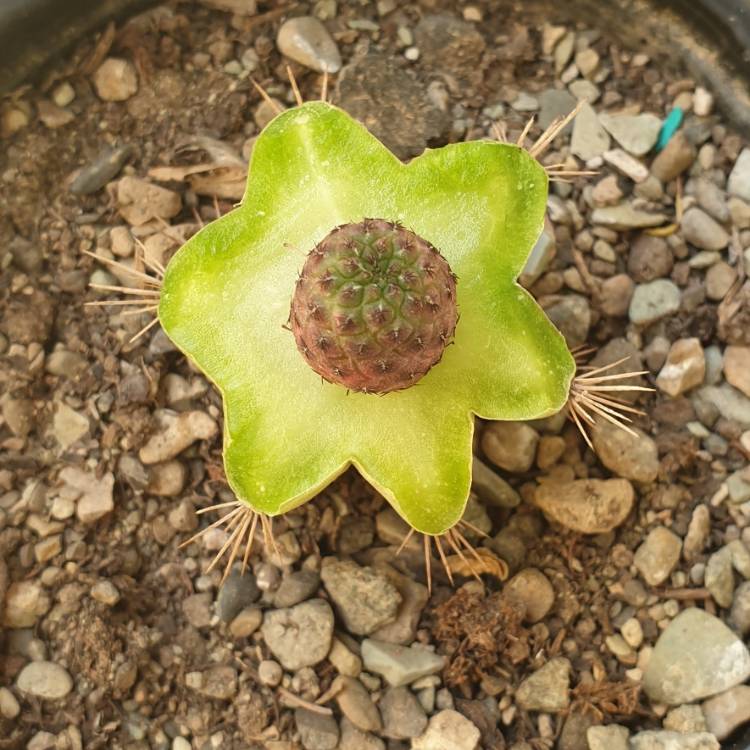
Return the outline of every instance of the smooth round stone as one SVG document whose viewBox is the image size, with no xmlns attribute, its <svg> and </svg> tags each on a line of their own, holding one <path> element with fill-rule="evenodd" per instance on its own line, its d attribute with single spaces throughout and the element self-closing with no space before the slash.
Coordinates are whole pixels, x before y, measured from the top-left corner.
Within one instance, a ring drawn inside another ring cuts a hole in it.
<svg viewBox="0 0 750 750">
<path fill-rule="evenodd" d="M 337 45 L 324 26 L 318 19 L 308 16 L 304 16 L 291 19 L 282 24 L 277 37 L 277 45 L 281 53 L 310 69 L 320 72 L 336 73 L 340 70 L 342 62 Z"/>
<path fill-rule="evenodd" d="M 525 605 L 525 622 L 535 623 L 543 619 L 550 612 L 555 600 L 555 594 L 552 585 L 547 577 L 539 570 L 535 568 L 526 568 L 514 576 L 506 585 L 504 589 L 505 594 L 518 598 Z"/>
<path fill-rule="evenodd" d="M 24 693 L 46 700 L 60 700 L 69 694 L 73 687 L 72 678 L 64 668 L 55 663 L 47 661 L 36 661 L 28 664 L 20 673 L 16 683 L 19 690 Z"/>
</svg>

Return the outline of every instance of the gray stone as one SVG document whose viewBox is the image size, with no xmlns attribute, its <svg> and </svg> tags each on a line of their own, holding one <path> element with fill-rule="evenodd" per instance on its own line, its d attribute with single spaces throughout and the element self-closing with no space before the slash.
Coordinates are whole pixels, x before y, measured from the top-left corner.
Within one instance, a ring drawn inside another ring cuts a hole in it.
<svg viewBox="0 0 750 750">
<path fill-rule="evenodd" d="M 517 689 L 515 697 L 517 705 L 524 710 L 551 713 L 561 712 L 567 709 L 570 701 L 569 694 L 569 682 L 571 666 L 567 658 L 555 657 L 549 661 L 542 667 L 523 680 Z"/>
<path fill-rule="evenodd" d="M 527 288 L 528 288 L 545 272 L 556 253 L 556 242 L 554 233 L 546 223 L 544 228 L 527 259 L 523 270 L 519 278 L 520 283 Z"/>
<path fill-rule="evenodd" d="M 427 717 L 423 708 L 416 696 L 407 687 L 394 687 L 387 690 L 379 702 L 379 706 L 383 720 L 383 736 L 393 739 L 410 739 L 423 733 L 428 723 Z"/>
<path fill-rule="evenodd" d="M 668 276 L 673 268 L 674 258 L 665 239 L 644 234 L 640 234 L 630 247 L 628 259 L 628 271 L 634 280 L 639 283 L 652 281 L 658 278 Z"/>
<path fill-rule="evenodd" d="M 620 477 L 636 482 L 647 483 L 653 482 L 657 477 L 659 469 L 658 449 L 652 438 L 638 428 L 631 428 L 636 434 L 632 435 L 606 420 L 599 419 L 595 428 L 590 431 L 595 450 L 600 459 L 605 466 Z"/>
<path fill-rule="evenodd" d="M 582 345 L 587 339 L 591 323 L 591 313 L 588 301 L 583 295 L 567 294 L 545 307 L 545 312 L 552 323 L 560 330 L 570 348 Z"/>
<path fill-rule="evenodd" d="M 274 605 L 278 608 L 284 608 L 293 606 L 312 597 L 316 592 L 320 583 L 320 577 L 319 572 L 303 568 L 301 570 L 292 572 L 282 580 L 274 596 Z"/>
<path fill-rule="evenodd" d="M 635 115 L 622 114 L 614 115 L 603 113 L 598 116 L 602 125 L 626 151 L 636 156 L 642 156 L 648 153 L 655 146 L 662 124 L 661 119 L 652 114 L 646 113 Z"/>
<path fill-rule="evenodd" d="M 708 507 L 704 504 L 699 504 L 693 511 L 687 533 L 684 539 L 682 554 L 685 560 L 689 562 L 693 560 L 702 553 L 710 534 L 711 527 L 710 514 Z"/>
<path fill-rule="evenodd" d="M 650 175 L 646 166 L 640 161 L 623 150 L 618 148 L 607 151 L 603 155 L 604 161 L 619 172 L 633 181 L 636 185 L 636 189 L 635 194 L 638 195 L 637 185 L 647 186 L 649 183 Z M 659 190 L 661 190 L 660 184 L 656 178 L 652 178 L 659 186 Z"/>
<path fill-rule="evenodd" d="M 605 480 L 589 479 L 569 482 L 546 482 L 537 487 L 534 497 L 534 502 L 548 517 L 568 528 L 580 533 L 599 534 L 608 532 L 622 524 L 632 509 L 635 494 L 631 483 L 625 479 L 609 479 Z"/>
<path fill-rule="evenodd" d="M 720 746 L 715 737 L 708 733 L 685 733 L 666 731 L 643 731 L 630 738 L 630 750 L 719 750 Z"/>
<path fill-rule="evenodd" d="M 593 105 L 598 100 L 601 94 L 599 88 L 591 82 L 585 79 L 577 79 L 568 86 L 569 91 L 577 101 L 584 100 Z"/>
<path fill-rule="evenodd" d="M 726 196 L 723 190 L 710 180 L 704 177 L 691 179 L 686 187 L 686 193 L 695 195 L 700 207 L 716 220 L 722 223 L 727 223 L 730 219 L 730 212 Z"/>
<path fill-rule="evenodd" d="M 518 506 L 520 502 L 520 495 L 512 486 L 476 456 L 473 456 L 472 488 L 484 502 L 497 507 L 508 508 L 513 508 Z"/>
<path fill-rule="evenodd" d="M 287 670 L 295 671 L 305 667 L 313 667 L 325 658 L 330 650 L 333 634 L 334 617 L 330 605 L 322 599 L 314 599 L 287 609 L 271 610 L 265 613 L 262 628 L 263 638 L 273 654 Z"/>
<path fill-rule="evenodd" d="M 744 429 L 750 428 L 750 399 L 728 384 L 723 384 L 719 386 L 706 386 L 698 392 L 699 398 L 713 405 L 725 419 L 736 422 Z"/>
<path fill-rule="evenodd" d="M 326 560 L 321 571 L 321 579 L 336 609 L 350 632 L 359 635 L 368 635 L 384 625 L 394 620 L 401 601 L 401 595 L 384 574 L 370 567 L 362 567 L 351 561 L 332 561 Z"/>
<path fill-rule="evenodd" d="M 400 573 L 389 565 L 379 564 L 376 568 L 386 576 L 400 594 L 402 601 L 399 607 L 394 621 L 383 626 L 372 633 L 375 639 L 392 643 L 407 645 L 415 641 L 417 628 L 423 611 L 429 599 L 429 595 L 427 587 Z"/>
<path fill-rule="evenodd" d="M 521 422 L 492 422 L 486 426 L 482 435 L 481 446 L 486 456 L 493 464 L 507 471 L 521 473 L 528 471 L 533 464 L 539 437 L 538 433 L 531 427 Z"/>
<path fill-rule="evenodd" d="M 259 599 L 260 593 L 253 575 L 246 571 L 243 575 L 241 570 L 233 570 L 220 589 L 217 599 L 217 613 L 222 622 L 230 622 L 243 609 Z"/>
<path fill-rule="evenodd" d="M 658 526 L 652 530 L 637 550 L 634 557 L 634 563 L 646 582 L 652 586 L 657 586 L 664 582 L 669 576 L 679 560 L 682 546 L 682 541 L 675 533 L 662 526 Z"/>
<path fill-rule="evenodd" d="M 737 159 L 729 176 L 727 186 L 728 192 L 746 201 L 750 202 L 750 148 L 744 148 Z"/>
<path fill-rule="evenodd" d="M 70 192 L 76 195 L 87 195 L 98 191 L 117 176 L 125 164 L 136 152 L 130 144 L 116 147 L 108 147 L 103 150 L 89 163 L 78 172 L 70 183 Z"/>
<path fill-rule="evenodd" d="M 750 654 L 744 644 L 721 620 L 696 607 L 682 611 L 669 625 L 659 637 L 643 675 L 643 687 L 651 700 L 669 705 L 688 703 L 720 693 L 745 681 L 750 675 Z"/>
<path fill-rule="evenodd" d="M 679 288 L 671 281 L 664 279 L 657 280 L 636 286 L 630 305 L 629 314 L 630 320 L 637 325 L 648 325 L 664 317 L 670 316 L 679 310 L 681 301 L 681 294 Z"/>
<path fill-rule="evenodd" d="M 17 687 L 22 693 L 46 700 L 60 700 L 69 694 L 73 687 L 73 680 L 66 670 L 58 664 L 47 661 L 33 661 L 25 666 L 21 671 L 16 682 Z"/>
<path fill-rule="evenodd" d="M 590 727 L 587 731 L 588 750 L 629 750 L 629 731 L 626 727 L 616 724 L 612 724 L 604 726 L 600 725 Z"/>
<path fill-rule="evenodd" d="M 451 709 L 446 709 L 432 716 L 424 733 L 412 739 L 411 750 L 475 750 L 479 747 L 480 731 L 471 721 L 461 714 Z"/>
<path fill-rule="evenodd" d="M 364 665 L 367 670 L 382 675 L 391 686 L 396 687 L 407 685 L 422 677 L 440 672 L 445 664 L 445 658 L 431 651 L 417 647 L 407 647 L 384 642 L 373 639 L 365 639 L 362 643 L 361 654 Z"/>
<path fill-rule="evenodd" d="M 337 45 L 323 24 L 316 18 L 309 16 L 300 16 L 285 21 L 281 26 L 278 33 L 276 42 L 281 53 L 304 66 L 319 72 L 337 73 L 341 67 L 341 57 Z"/>
<path fill-rule="evenodd" d="M 629 203 L 622 203 L 618 205 L 596 208 L 591 214 L 590 220 L 594 224 L 604 226 L 616 230 L 625 230 L 660 226 L 666 222 L 667 215 L 659 213 L 653 213 L 636 208 Z"/>
<path fill-rule="evenodd" d="M 738 685 L 704 702 L 702 706 L 708 729 L 714 735 L 720 740 L 726 739 L 735 729 L 750 721 L 750 686 L 744 685 Z"/>
<path fill-rule="evenodd" d="M 364 732 L 356 727 L 344 716 L 341 721 L 340 730 L 341 733 L 340 740 L 337 750 L 385 750 L 385 743 L 379 738 L 369 733 Z"/>
<path fill-rule="evenodd" d="M 729 618 L 729 624 L 743 636 L 750 633 L 750 582 L 743 582 L 735 590 Z"/>
<path fill-rule="evenodd" d="M 689 208 L 683 216 L 680 225 L 684 239 L 699 249 L 715 251 L 724 249 L 729 243 L 729 235 L 722 226 L 700 208 Z"/>
<path fill-rule="evenodd" d="M 540 110 L 539 117 L 539 125 L 544 131 L 558 117 L 563 117 L 569 114 L 576 106 L 576 101 L 571 94 L 566 91 L 557 89 L 547 89 L 539 97 Z M 573 124 L 569 123 L 561 133 L 569 134 L 573 128 Z"/>
<path fill-rule="evenodd" d="M 735 584 L 732 564 L 731 551 L 728 547 L 724 547 L 709 557 L 706 565 L 704 583 L 716 602 L 722 607 L 727 608 L 732 605 Z"/>
<path fill-rule="evenodd" d="M 337 747 L 339 740 L 339 731 L 337 723 L 333 716 L 316 713 L 304 708 L 297 708 L 294 713 L 296 728 L 299 733 L 303 748 L 307 750 L 333 750 Z"/>
<path fill-rule="evenodd" d="M 590 104 L 585 102 L 574 121 L 570 147 L 573 154 L 586 161 L 602 155 L 610 146 L 610 138 Z"/>
</svg>

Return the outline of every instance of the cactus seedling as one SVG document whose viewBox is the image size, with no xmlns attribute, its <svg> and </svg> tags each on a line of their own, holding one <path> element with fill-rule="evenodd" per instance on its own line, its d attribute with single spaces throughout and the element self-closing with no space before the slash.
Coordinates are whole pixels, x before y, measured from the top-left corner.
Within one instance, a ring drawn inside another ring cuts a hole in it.
<svg viewBox="0 0 750 750">
<path fill-rule="evenodd" d="M 166 268 L 138 276 L 147 288 L 132 301 L 137 312 L 156 312 L 166 334 L 215 383 L 225 399 L 224 456 L 227 478 L 238 499 L 222 519 L 231 535 L 217 557 L 230 552 L 227 572 L 246 538 L 245 562 L 259 521 L 266 538 L 270 538 L 270 519 L 307 501 L 352 465 L 380 492 L 413 529 L 425 535 L 425 558 L 429 562 L 431 537 L 444 564 L 442 538 L 465 563 L 470 546 L 460 528 L 470 488 L 474 415 L 497 420 L 525 420 L 553 414 L 569 403 L 572 417 L 582 429 L 598 415 L 623 425 L 622 407 L 611 395 L 618 377 L 595 371 L 576 378 L 576 362 L 561 335 L 516 280 L 543 226 L 549 178 L 564 179 L 576 175 L 559 166 L 545 169 L 537 159 L 574 114 L 552 126 L 526 151 L 527 126 L 517 144 L 489 141 L 458 143 L 429 151 L 404 165 L 348 114 L 324 101 L 301 103 L 275 117 L 255 142 L 244 199 L 236 209 L 199 231 L 173 257 Z"/>
</svg>

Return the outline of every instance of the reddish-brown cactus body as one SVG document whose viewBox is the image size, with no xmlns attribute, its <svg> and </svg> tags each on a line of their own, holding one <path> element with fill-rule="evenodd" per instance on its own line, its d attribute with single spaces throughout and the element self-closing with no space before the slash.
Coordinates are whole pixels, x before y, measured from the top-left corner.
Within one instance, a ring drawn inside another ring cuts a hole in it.
<svg viewBox="0 0 750 750">
<path fill-rule="evenodd" d="M 430 243 L 400 225 L 381 219 L 366 219 L 361 222 L 339 226 L 329 233 L 308 255 L 294 291 L 289 322 L 298 348 L 312 369 L 326 380 L 353 391 L 382 394 L 410 387 L 439 362 L 446 347 L 452 340 L 457 322 L 456 279 L 445 259 Z"/>
</svg>

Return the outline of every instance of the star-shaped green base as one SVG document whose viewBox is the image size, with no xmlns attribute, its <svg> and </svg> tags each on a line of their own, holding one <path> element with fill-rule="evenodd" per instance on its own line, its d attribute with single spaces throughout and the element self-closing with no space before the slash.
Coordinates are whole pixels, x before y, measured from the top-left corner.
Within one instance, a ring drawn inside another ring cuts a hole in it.
<svg viewBox="0 0 750 750">
<path fill-rule="evenodd" d="M 575 365 L 563 339 L 531 297 L 515 282 L 542 228 L 548 183 L 544 169 L 523 148 L 486 141 L 455 144 L 428 151 L 405 166 L 358 123 L 332 105 L 316 101 L 279 114 L 260 135 L 254 148 L 245 196 L 240 206 L 195 235 L 168 263 L 158 314 L 166 334 L 220 388 L 225 404 L 224 456 L 228 480 L 236 495 L 257 511 L 272 515 L 283 513 L 311 498 L 352 464 L 416 530 L 429 534 L 441 534 L 460 520 L 470 489 L 474 414 L 488 419 L 521 420 L 551 415 L 565 404 Z M 459 321 L 453 346 L 448 347 L 440 363 L 412 388 L 382 396 L 350 393 L 340 386 L 322 382 L 300 355 L 291 332 L 285 328 L 296 278 L 308 252 L 335 226 L 367 217 L 398 221 L 437 247 L 458 277 Z"/>
</svg>

